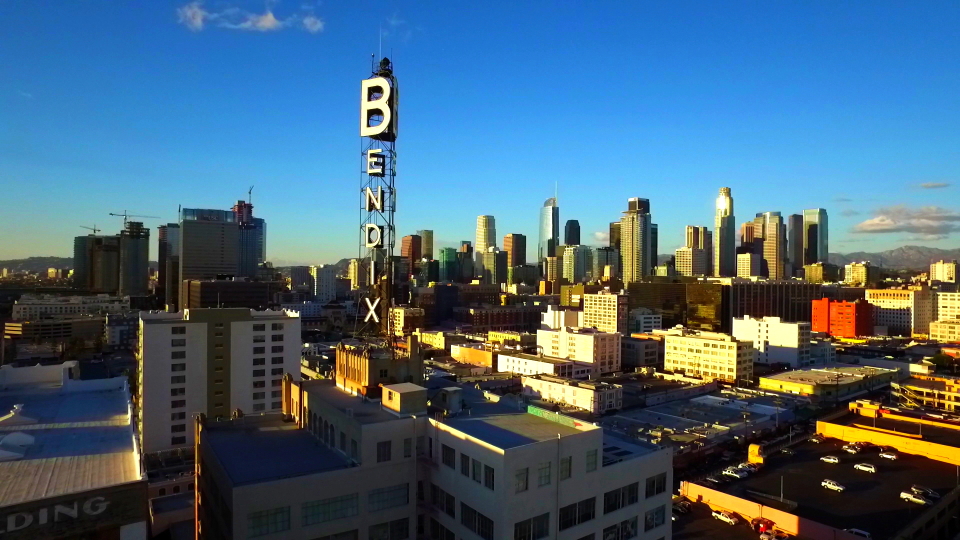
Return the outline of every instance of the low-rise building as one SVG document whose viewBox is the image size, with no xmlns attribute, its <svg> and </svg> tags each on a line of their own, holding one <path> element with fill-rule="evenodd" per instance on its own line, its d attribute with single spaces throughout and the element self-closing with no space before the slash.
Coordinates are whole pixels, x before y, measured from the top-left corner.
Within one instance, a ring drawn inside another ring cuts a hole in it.
<svg viewBox="0 0 960 540">
<path fill-rule="evenodd" d="M 450 352 L 450 356 L 457 361 L 469 364 L 492 368 L 496 368 L 497 351 L 487 344 L 481 343 L 463 343 L 459 344 L 451 345 Z"/>
<path fill-rule="evenodd" d="M 412 334 L 416 330 L 423 327 L 425 314 L 423 308 L 418 308 L 405 306 L 391 307 L 389 313 L 391 321 L 391 327 L 395 336 L 404 336 Z"/>
<path fill-rule="evenodd" d="M 106 315 L 104 327 L 105 332 L 104 339 L 104 344 L 108 351 L 131 351 L 135 350 L 139 336 L 139 313 L 127 313 L 112 313 Z"/>
<path fill-rule="evenodd" d="M 422 347 L 432 349 L 450 351 L 451 347 L 457 344 L 467 343 L 467 338 L 463 335 L 450 332 L 440 331 L 428 331 L 421 329 L 417 329 L 413 333 L 418 339 Z"/>
<path fill-rule="evenodd" d="M 867 289 L 866 294 L 866 301 L 873 306 L 874 324 L 880 326 L 886 326 L 890 335 L 913 336 L 926 337 L 929 333 L 929 327 L 934 315 L 934 298 L 929 288 L 921 287 L 907 289 Z"/>
<path fill-rule="evenodd" d="M 548 305 L 546 310 L 541 317 L 541 328 L 556 330 L 566 326 L 573 327 L 581 327 L 585 326 L 584 312 L 580 309 L 572 308 L 559 307 L 552 305 Z"/>
<path fill-rule="evenodd" d="M 629 323 L 629 333 L 652 333 L 653 331 L 662 329 L 662 315 L 658 312 L 649 308 L 640 307 L 630 310 L 628 317 Z"/>
<path fill-rule="evenodd" d="M 40 318 L 73 315 L 104 315 L 102 314 L 124 312 L 130 309 L 130 298 L 105 294 L 82 296 L 65 296 L 24 294 L 12 305 L 11 320 L 28 320 Z"/>
<path fill-rule="evenodd" d="M 855 262 L 846 265 L 844 273 L 844 283 L 851 286 L 858 287 L 875 287 L 880 280 L 880 271 L 879 267 L 874 266 L 868 262 Z"/>
<path fill-rule="evenodd" d="M 544 307 L 540 306 L 515 305 L 511 306 L 457 307 L 452 310 L 454 318 L 458 324 L 469 325 L 472 332 L 479 332 L 484 333 L 493 330 L 508 330 L 526 332 L 532 332 L 539 326 Z"/>
<path fill-rule="evenodd" d="M 822 339 L 812 339 L 810 342 L 810 365 L 815 366 L 833 364 L 837 362 L 837 349 L 831 341 Z"/>
<path fill-rule="evenodd" d="M 66 342 L 72 340 L 80 340 L 92 342 L 104 336 L 105 315 L 66 315 L 32 320 L 11 320 L 4 323 L 4 338 L 14 340 L 24 340 L 32 342 Z"/>
<path fill-rule="evenodd" d="M 943 343 L 955 343 L 960 342 L 960 319 L 954 319 L 950 320 L 943 320 L 930 323 L 930 339 Z"/>
<path fill-rule="evenodd" d="M 511 331 L 488 331 L 487 341 L 492 344 L 508 345 L 513 346 L 526 347 L 535 346 L 537 343 L 537 335 L 532 333 Z"/>
<path fill-rule="evenodd" d="M 542 348 L 542 353 L 549 356 L 570 359 L 595 364 L 597 373 L 613 373 L 621 370 L 620 333 L 606 333 L 590 328 L 563 327 L 557 330 L 547 330 L 541 329 L 537 331 L 537 346 Z"/>
<path fill-rule="evenodd" d="M 926 375 L 914 374 L 909 378 L 891 384 L 891 395 L 898 400 L 900 404 L 912 407 L 923 407 L 944 410 L 952 413 L 960 410 L 960 379 L 954 376 L 938 375 Z"/>
<path fill-rule="evenodd" d="M 549 375 L 532 375 L 521 377 L 522 390 L 523 394 L 534 399 L 538 399 L 550 402 L 566 404 L 595 414 L 601 414 L 622 408 L 622 386 L 601 382 L 587 382 L 574 379 Z"/>
<path fill-rule="evenodd" d="M 806 397 L 816 402 L 850 400 L 887 386 L 899 379 L 899 370 L 876 367 L 860 366 L 845 364 L 834 364 L 821 367 L 779 373 L 759 378 L 759 388 L 765 390 L 794 394 Z"/>
<path fill-rule="evenodd" d="M 583 295 L 583 322 L 582 326 L 594 328 L 602 332 L 611 333 L 620 333 L 624 335 L 629 332 L 628 311 L 628 296 L 624 294 L 618 294 L 603 290 L 596 293 Z"/>
<path fill-rule="evenodd" d="M 779 363 L 788 364 L 792 367 L 803 367 L 811 364 L 810 351 L 810 322 L 798 322 L 792 323 L 784 322 L 778 317 L 767 317 L 757 318 L 745 316 L 741 318 L 734 318 L 732 324 L 732 335 L 739 340 L 752 342 L 757 352 L 755 362 L 766 364 Z"/>
<path fill-rule="evenodd" d="M 718 380 L 738 384 L 749 384 L 753 377 L 753 363 L 756 355 L 756 351 L 751 341 L 740 340 L 727 334 L 695 331 L 683 327 L 654 332 L 665 336 L 664 355 L 664 370 L 683 373 L 700 377 L 706 380 Z"/>
<path fill-rule="evenodd" d="M 811 283 L 835 283 L 840 281 L 840 269 L 837 265 L 821 262 L 817 262 L 809 265 L 804 265 L 803 269 L 804 273 L 804 280 Z"/>
<path fill-rule="evenodd" d="M 573 360 L 515 352 L 500 352 L 497 356 L 497 371 L 526 375 L 546 374 L 577 379 L 588 379 L 596 374 L 596 366 L 592 364 Z"/>
<path fill-rule="evenodd" d="M 642 367 L 654 367 L 663 363 L 661 353 L 662 347 L 662 343 L 655 340 L 643 339 L 625 336 L 620 339 L 621 349 L 621 368 L 625 371 L 632 371 Z"/>
<path fill-rule="evenodd" d="M 812 307 L 811 330 L 817 332 L 840 338 L 853 338 L 873 335 L 874 329 L 873 306 L 865 300 L 859 300 L 852 302 L 835 300 L 828 298 L 812 300 Z"/>
</svg>

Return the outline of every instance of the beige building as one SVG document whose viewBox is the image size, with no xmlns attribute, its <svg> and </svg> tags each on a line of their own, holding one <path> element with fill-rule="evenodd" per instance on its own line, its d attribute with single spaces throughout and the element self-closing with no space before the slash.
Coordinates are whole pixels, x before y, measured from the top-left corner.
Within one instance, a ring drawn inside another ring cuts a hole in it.
<svg viewBox="0 0 960 540">
<path fill-rule="evenodd" d="M 930 265 L 930 272 L 929 279 L 943 282 L 956 283 L 957 281 L 957 268 L 958 264 L 956 260 L 950 261 L 941 260 Z"/>
<path fill-rule="evenodd" d="M 929 339 L 943 343 L 960 343 L 960 320 L 953 319 L 931 322 L 930 325 L 930 330 Z"/>
<path fill-rule="evenodd" d="M 685 246 L 675 250 L 675 270 L 678 276 L 703 276 L 707 275 L 709 253 L 704 249 Z"/>
<path fill-rule="evenodd" d="M 560 358 L 564 358 L 592 364 L 595 368 L 595 374 L 619 372 L 621 368 L 620 333 L 606 333 L 590 328 L 563 327 L 557 330 L 548 330 L 540 329 L 537 333 L 537 345 L 541 348 L 544 355 Z"/>
<path fill-rule="evenodd" d="M 866 287 L 875 286 L 880 281 L 879 268 L 872 265 L 868 262 L 862 262 L 858 263 L 853 263 L 845 265 L 844 278 L 844 283 L 851 286 Z"/>
<path fill-rule="evenodd" d="M 759 378 L 759 389 L 799 395 L 810 398 L 813 402 L 822 401 L 827 402 L 852 399 L 884 387 L 899 378 L 899 370 L 876 367 L 842 364 L 835 364 L 821 367 L 779 373 Z"/>
<path fill-rule="evenodd" d="M 628 295 L 612 293 L 606 290 L 595 294 L 583 294 L 583 321 L 579 326 L 594 328 L 602 332 L 626 334 L 629 332 L 628 313 Z"/>
<path fill-rule="evenodd" d="M 67 297 L 47 295 L 22 294 L 12 307 L 12 320 L 30 320 L 42 317 L 77 315 L 89 315 L 125 312 L 130 309 L 130 302 L 129 297 L 121 297 L 104 294 L 87 296 L 71 296 Z"/>
<path fill-rule="evenodd" d="M 369 281 L 367 266 L 367 262 L 361 259 L 354 258 L 349 260 L 348 275 L 352 290 L 357 290 L 366 287 Z"/>
<path fill-rule="evenodd" d="M 524 347 L 536 345 L 537 339 L 536 334 L 513 331 L 496 331 L 490 330 L 487 335 L 487 342 L 493 344 L 517 346 Z"/>
<path fill-rule="evenodd" d="M 600 382 L 588 382 L 567 378 L 548 375 L 521 376 L 522 392 L 525 396 L 550 402 L 566 404 L 596 414 L 602 414 L 608 411 L 617 410 L 622 407 L 622 386 Z"/>
<path fill-rule="evenodd" d="M 753 372 L 753 364 L 756 354 L 752 342 L 739 340 L 727 334 L 694 331 L 682 328 L 654 332 L 665 336 L 664 361 L 665 370 L 699 376 L 709 381 L 714 379 L 739 384 L 752 382 Z"/>
<path fill-rule="evenodd" d="M 417 337 L 420 344 L 423 348 L 427 348 L 450 351 L 452 345 L 464 343 L 468 340 L 465 336 L 449 332 L 439 331 L 427 331 L 420 329 L 416 329 L 412 334 Z"/>
<path fill-rule="evenodd" d="M 737 254 L 736 261 L 737 265 L 736 272 L 737 272 L 736 277 L 747 278 L 761 276 L 762 272 L 762 258 L 760 254 L 754 253 L 743 253 Z"/>
<path fill-rule="evenodd" d="M 534 355 L 523 353 L 501 351 L 496 357 L 497 371 L 522 375 L 531 375 L 546 374 L 576 379 L 589 379 L 595 374 L 595 366 L 589 363 L 540 355 Z"/>
<path fill-rule="evenodd" d="M 929 327 L 934 315 L 934 297 L 931 291 L 925 287 L 915 289 L 866 289 L 866 301 L 874 306 L 874 325 L 879 326 L 886 326 L 890 335 L 913 336 L 925 336 L 931 331 Z"/>
<path fill-rule="evenodd" d="M 423 309 L 419 308 L 403 306 L 390 307 L 390 321 L 393 334 L 397 336 L 403 336 L 412 334 L 416 330 L 423 327 L 425 314 Z"/>
<path fill-rule="evenodd" d="M 936 318 L 941 321 L 953 319 L 960 319 L 960 293 L 940 292 L 936 296 L 937 304 L 937 314 Z"/>
<path fill-rule="evenodd" d="M 239 408 L 246 415 L 281 410 L 281 380 L 284 373 L 299 375 L 301 352 L 301 322 L 297 313 L 286 311 L 257 311 L 240 308 L 222 309 L 192 309 L 177 313 L 157 312 L 141 312 L 140 319 L 138 404 L 141 447 L 148 453 L 193 445 L 194 439 L 191 418 L 200 412 L 212 418 L 226 418 Z"/>
</svg>

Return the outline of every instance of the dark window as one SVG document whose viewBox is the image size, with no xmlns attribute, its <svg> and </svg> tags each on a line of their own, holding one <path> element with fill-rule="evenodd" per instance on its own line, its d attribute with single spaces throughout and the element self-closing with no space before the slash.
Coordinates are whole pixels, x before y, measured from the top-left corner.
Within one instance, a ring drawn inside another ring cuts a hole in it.
<svg viewBox="0 0 960 540">
<path fill-rule="evenodd" d="M 275 379 L 271 381 L 271 386 L 274 387 L 280 387 L 282 384 L 282 380 L 280 379 Z"/>
<path fill-rule="evenodd" d="M 185 400 L 175 400 L 171 402 L 171 408 L 178 408 L 185 407 Z"/>
<path fill-rule="evenodd" d="M 409 538 L 409 518 L 403 518 L 401 519 L 370 526 L 369 529 L 369 540 L 405 540 Z"/>
<path fill-rule="evenodd" d="M 175 413 L 171 413 L 171 420 L 175 421 L 178 420 L 183 420 L 187 417 L 185 412 L 173 412 Z"/>
<path fill-rule="evenodd" d="M 664 524 L 666 513 L 664 504 L 660 506 L 648 511 L 645 514 L 645 532 L 651 530 Z"/>
<path fill-rule="evenodd" d="M 254 358 L 253 361 L 253 365 L 257 366 L 258 365 L 265 365 L 265 358 Z"/>
<path fill-rule="evenodd" d="M 265 398 L 265 393 L 263 392 L 257 392 L 253 393 L 253 399 L 256 400 L 261 400 Z"/>
<path fill-rule="evenodd" d="M 667 473 L 662 473 L 646 479 L 645 497 L 648 498 L 657 495 L 666 491 L 666 483 Z"/>
<path fill-rule="evenodd" d="M 265 370 L 263 369 L 259 369 L 257 370 L 253 370 L 252 375 L 254 377 L 261 377 L 265 376 Z"/>
<path fill-rule="evenodd" d="M 412 438 L 405 438 L 403 442 L 403 454 L 405 458 L 412 457 Z"/>
<path fill-rule="evenodd" d="M 171 379 L 171 384 L 185 384 L 185 376 L 172 376 Z"/>
<path fill-rule="evenodd" d="M 379 370 L 379 377 L 382 379 L 387 377 L 388 375 L 388 370 L 384 369 L 380 369 L 382 370 Z"/>
<path fill-rule="evenodd" d="M 265 386 L 265 381 L 259 380 L 261 381 L 253 381 L 253 387 L 256 388 L 264 388 Z"/>
<path fill-rule="evenodd" d="M 171 346 L 174 347 L 181 347 L 186 345 L 186 340 L 181 338 L 182 339 L 172 339 L 171 342 Z"/>
<path fill-rule="evenodd" d="M 551 483 L 551 462 L 544 462 L 539 465 L 538 471 L 538 487 L 548 485 Z"/>
<path fill-rule="evenodd" d="M 185 359 L 186 357 L 186 351 L 172 351 L 171 354 L 171 359 Z"/>
<path fill-rule="evenodd" d="M 285 328 L 284 327 L 283 323 L 272 323 L 271 326 L 271 330 L 274 331 L 281 331 Z"/>
<path fill-rule="evenodd" d="M 452 448 L 444 444 L 442 447 L 442 460 L 443 464 L 451 468 L 455 468 L 456 455 L 456 451 Z"/>
<path fill-rule="evenodd" d="M 185 388 L 171 388 L 170 393 L 171 396 L 181 396 L 185 395 Z"/>
<path fill-rule="evenodd" d="M 482 464 L 478 460 L 474 459 L 472 463 L 473 467 L 472 474 L 472 478 L 475 482 L 480 483 L 482 474 Z"/>
<path fill-rule="evenodd" d="M 485 540 L 492 540 L 494 532 L 494 522 L 489 518 L 462 502 L 460 503 L 461 515 L 461 523 L 470 530 L 478 535 Z"/>
<path fill-rule="evenodd" d="M 271 397 L 274 398 L 278 398 L 282 397 L 282 391 L 271 391 Z"/>
<path fill-rule="evenodd" d="M 604 494 L 604 514 L 612 512 L 624 507 L 638 502 L 638 493 L 639 483 L 634 483 L 624 487 L 610 491 Z"/>
<path fill-rule="evenodd" d="M 368 511 L 375 511 L 407 505 L 409 502 L 409 484 L 405 483 L 404 484 L 371 490 L 368 494 Z"/>
<path fill-rule="evenodd" d="M 248 513 L 248 530 L 247 537 L 250 538 L 289 530 L 291 525 L 290 512 L 290 506 L 268 510 Z"/>
<path fill-rule="evenodd" d="M 284 350 L 282 345 L 278 346 L 272 346 L 271 348 L 271 352 L 274 353 L 282 353 L 283 351 Z"/>
<path fill-rule="evenodd" d="M 264 343 L 265 341 L 265 336 L 263 335 L 254 335 L 253 338 L 253 343 Z"/>
<path fill-rule="evenodd" d="M 377 462 L 383 462 L 391 460 L 391 441 L 383 441 L 377 443 Z"/>
<path fill-rule="evenodd" d="M 283 368 L 275 368 L 271 369 L 271 375 L 282 375 L 283 373 Z"/>
<path fill-rule="evenodd" d="M 182 335 L 186 334 L 186 327 L 182 326 L 173 326 L 175 327 L 171 327 L 172 334 L 177 335 Z"/>
<path fill-rule="evenodd" d="M 471 460 L 469 456 L 464 453 L 460 453 L 460 472 L 465 476 L 470 477 L 470 464 Z"/>
<path fill-rule="evenodd" d="M 572 457 L 565 457 L 560 459 L 559 468 L 559 479 L 562 480 L 569 478 L 571 476 L 572 462 Z"/>
<path fill-rule="evenodd" d="M 529 483 L 528 481 L 529 473 L 529 468 L 524 468 L 517 470 L 515 478 L 515 488 L 517 493 L 527 491 Z"/>
<path fill-rule="evenodd" d="M 265 347 L 254 347 L 253 350 L 253 354 L 265 354 Z"/>
<path fill-rule="evenodd" d="M 592 472 L 597 470 L 598 451 L 595 449 L 591 450 L 588 450 L 586 454 L 586 472 Z"/>
<path fill-rule="evenodd" d="M 186 442 L 186 437 L 184 436 L 176 436 L 171 438 L 171 444 L 174 445 L 185 444 Z"/>
<path fill-rule="evenodd" d="M 271 364 L 283 364 L 284 362 L 284 358 L 282 357 L 272 357 L 271 360 Z"/>
<path fill-rule="evenodd" d="M 186 430 L 186 425 L 184 424 L 176 424 L 171 426 L 171 432 L 175 433 L 179 433 L 187 431 Z"/>
<path fill-rule="evenodd" d="M 494 482 L 494 470 L 492 467 L 484 465 L 484 486 L 492 490 L 495 489 Z"/>
<path fill-rule="evenodd" d="M 171 371 L 175 372 L 184 371 L 186 370 L 186 364 L 184 363 L 178 363 L 176 364 L 172 364 L 171 367 Z"/>
<path fill-rule="evenodd" d="M 455 518 L 455 508 L 456 504 L 455 497 L 445 491 L 435 484 L 431 484 L 431 504 L 439 510 L 454 518 Z"/>
<path fill-rule="evenodd" d="M 281 334 L 273 334 L 275 335 L 271 335 L 271 341 L 274 342 L 282 342 L 284 338 L 285 337 Z"/>
<path fill-rule="evenodd" d="M 563 530 L 594 519 L 596 514 L 596 497 L 591 498 L 563 507 L 559 511 L 559 530 Z"/>
<path fill-rule="evenodd" d="M 435 519 L 431 517 L 430 522 L 430 530 L 428 536 L 429 540 L 456 540 L 456 535 L 451 531 L 447 529 Z"/>
<path fill-rule="evenodd" d="M 265 331 L 265 325 L 263 324 L 254 324 L 253 327 L 253 331 Z"/>
<path fill-rule="evenodd" d="M 546 538 L 549 534 L 549 512 L 517 523 L 516 522 L 514 530 L 514 540 L 536 540 L 542 538 Z"/>
<path fill-rule="evenodd" d="M 636 537 L 638 533 L 637 528 L 637 517 L 633 517 L 618 524 L 613 525 L 604 529 L 602 534 L 604 539 L 610 539 L 627 540 Z"/>
<path fill-rule="evenodd" d="M 302 526 L 307 526 L 341 519 L 357 515 L 359 511 L 359 497 L 357 493 L 340 496 L 326 499 L 303 503 L 301 511 Z"/>
<path fill-rule="evenodd" d="M 282 402 L 276 401 L 271 403 L 271 408 L 274 409 L 281 409 L 282 407 Z"/>
</svg>

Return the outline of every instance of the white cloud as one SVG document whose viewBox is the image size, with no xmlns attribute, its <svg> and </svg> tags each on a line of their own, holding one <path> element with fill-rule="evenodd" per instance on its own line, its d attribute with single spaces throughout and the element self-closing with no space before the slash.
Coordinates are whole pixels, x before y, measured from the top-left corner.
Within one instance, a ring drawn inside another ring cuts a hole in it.
<svg viewBox="0 0 960 540">
<path fill-rule="evenodd" d="M 306 5 L 301 7 L 308 13 L 302 14 L 295 14 L 282 18 L 277 18 L 272 8 L 273 2 L 268 3 L 263 13 L 252 13 L 236 7 L 228 7 L 215 11 L 210 11 L 204 8 L 202 0 L 195 0 L 177 9 L 178 21 L 189 29 L 196 32 L 203 30 L 208 24 L 227 29 L 260 32 L 271 32 L 280 30 L 287 27 L 297 26 L 312 34 L 323 32 L 325 22 L 312 12 L 312 6 Z"/>
<path fill-rule="evenodd" d="M 309 14 L 303 18 L 302 24 L 305 30 L 313 34 L 318 33 L 323 31 L 326 22 L 312 14 Z"/>
<path fill-rule="evenodd" d="M 593 237 L 595 241 L 601 243 L 605 245 L 609 242 L 609 232 L 598 231 L 593 233 Z"/>
<path fill-rule="evenodd" d="M 199 31 L 203 29 L 206 18 L 208 20 L 210 13 L 203 9 L 200 1 L 194 1 L 177 9 L 178 19 L 181 24 L 183 24 L 193 31 Z"/>
<path fill-rule="evenodd" d="M 919 184 L 919 187 L 926 189 L 936 189 L 947 188 L 952 184 L 945 182 L 927 182 Z"/>
<path fill-rule="evenodd" d="M 280 21 L 274 16 L 273 12 L 269 10 L 262 14 L 248 14 L 245 21 L 235 27 L 239 29 L 265 32 L 279 30 L 293 20 Z"/>
<path fill-rule="evenodd" d="M 960 231 L 960 212 L 934 206 L 930 206 L 913 209 L 901 205 L 878 209 L 875 216 L 856 225 L 853 229 L 853 233 L 870 233 L 874 234 L 893 233 L 907 233 L 932 238 L 940 239 L 954 232 Z"/>
</svg>

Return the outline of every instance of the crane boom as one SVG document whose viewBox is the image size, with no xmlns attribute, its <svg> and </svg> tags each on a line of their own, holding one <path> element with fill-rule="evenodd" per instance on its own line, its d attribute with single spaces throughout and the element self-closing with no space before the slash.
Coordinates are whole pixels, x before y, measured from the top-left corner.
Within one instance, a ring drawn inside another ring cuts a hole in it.
<svg viewBox="0 0 960 540">
<path fill-rule="evenodd" d="M 109 215 L 119 217 L 124 217 L 124 225 L 125 227 L 129 218 L 144 218 L 159 219 L 159 216 L 136 215 L 132 214 L 128 214 L 126 210 L 124 210 L 123 213 L 109 213 Z"/>
</svg>

